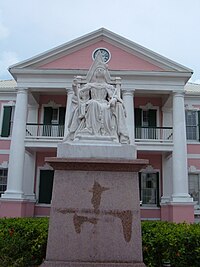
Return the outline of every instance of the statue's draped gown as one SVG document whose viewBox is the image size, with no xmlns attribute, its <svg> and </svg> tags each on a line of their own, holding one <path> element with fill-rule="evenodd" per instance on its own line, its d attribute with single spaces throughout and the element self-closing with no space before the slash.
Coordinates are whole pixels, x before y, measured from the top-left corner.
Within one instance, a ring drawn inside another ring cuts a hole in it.
<svg viewBox="0 0 200 267">
<path fill-rule="evenodd" d="M 106 83 L 100 83 L 96 82 L 94 83 L 89 83 L 84 86 L 79 90 L 79 94 L 78 98 L 77 103 L 73 112 L 71 118 L 69 125 L 71 136 L 73 135 L 73 140 L 78 135 L 106 136 L 110 136 L 114 137 L 118 140 L 122 139 L 127 141 L 129 139 L 127 129 L 125 123 L 125 111 L 123 106 L 121 102 L 117 100 L 117 96 L 115 94 L 115 89 L 113 86 Z M 116 97 L 116 101 L 115 105 L 111 106 L 108 101 Z"/>
</svg>

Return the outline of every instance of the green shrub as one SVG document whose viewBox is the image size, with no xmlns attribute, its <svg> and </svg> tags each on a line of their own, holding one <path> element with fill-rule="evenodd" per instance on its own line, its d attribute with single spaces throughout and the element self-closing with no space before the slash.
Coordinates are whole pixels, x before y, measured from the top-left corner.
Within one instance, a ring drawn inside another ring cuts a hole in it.
<svg viewBox="0 0 200 267">
<path fill-rule="evenodd" d="M 48 218 L 19 218 L 15 219 L 0 219 L 0 267 L 19 267 L 35 265 L 40 264 L 45 257 L 47 240 L 48 230 Z"/>
<path fill-rule="evenodd" d="M 200 224 L 188 224 L 184 223 L 178 224 L 166 222 L 148 222 L 142 222 L 142 228 L 143 250 L 143 255 L 145 264 L 149 267 L 157 267 L 162 266 L 163 261 L 170 261 L 171 266 L 178 267 L 198 267 L 200 263 Z"/>
<path fill-rule="evenodd" d="M 161 267 L 163 262 L 168 260 L 171 262 L 171 266 L 176 267 L 198 267 L 200 260 L 200 224 L 179 224 L 164 222 L 153 222 L 147 221 L 142 223 L 143 255 L 146 266 L 151 267 Z M 16 219 L 0 219 L 0 267 L 24 267 L 36 265 L 40 265 L 45 257 L 48 231 L 48 218 L 18 218 Z"/>
</svg>

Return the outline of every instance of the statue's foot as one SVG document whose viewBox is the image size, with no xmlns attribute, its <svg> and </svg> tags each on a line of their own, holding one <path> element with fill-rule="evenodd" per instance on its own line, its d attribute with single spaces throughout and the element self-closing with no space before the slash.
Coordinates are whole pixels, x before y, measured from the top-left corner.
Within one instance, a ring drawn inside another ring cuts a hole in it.
<svg viewBox="0 0 200 267">
<path fill-rule="evenodd" d="M 119 139 L 121 144 L 130 144 L 130 142 L 129 137 L 122 135 L 121 134 Z"/>
</svg>

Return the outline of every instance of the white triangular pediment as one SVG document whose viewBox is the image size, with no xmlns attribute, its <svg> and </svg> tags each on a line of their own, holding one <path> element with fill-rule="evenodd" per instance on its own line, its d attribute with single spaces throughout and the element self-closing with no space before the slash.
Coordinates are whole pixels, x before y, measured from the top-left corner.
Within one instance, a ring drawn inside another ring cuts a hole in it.
<svg viewBox="0 0 200 267">
<path fill-rule="evenodd" d="M 69 64 L 67 65 L 63 65 L 63 62 L 66 59 L 69 63 L 73 62 L 73 56 L 80 57 L 80 54 L 88 49 L 88 47 L 93 46 L 99 42 L 103 42 L 108 44 L 118 49 L 120 55 L 123 56 L 123 54 L 127 53 L 126 58 L 127 56 L 126 62 L 131 61 L 131 56 L 132 58 L 133 62 L 136 58 L 141 66 L 139 70 L 141 70 L 143 64 L 146 62 L 149 64 L 150 71 L 151 69 L 151 65 L 156 67 L 152 69 L 152 70 L 163 71 L 173 71 L 188 72 L 192 72 L 192 70 L 181 65 L 156 53 L 137 44 L 106 29 L 102 28 L 98 30 L 88 34 L 64 44 L 41 54 L 29 59 L 14 65 L 9 68 L 12 74 L 12 69 L 22 68 L 35 69 L 45 68 L 50 68 L 54 69 L 54 62 L 57 62 L 58 68 L 65 69 L 69 68 Z M 87 65 L 82 64 L 82 69 L 87 69 Z M 75 64 L 71 64 L 71 69 L 74 69 Z M 114 64 L 119 64 L 120 68 L 120 59 Z M 92 62 L 88 62 L 88 66 L 90 66 Z M 112 65 L 109 62 L 109 69 Z M 59 67 L 59 62 L 62 62 L 62 63 Z M 77 69 L 79 69 L 79 65 L 77 64 Z M 130 67 L 131 70 L 131 64 Z"/>
</svg>

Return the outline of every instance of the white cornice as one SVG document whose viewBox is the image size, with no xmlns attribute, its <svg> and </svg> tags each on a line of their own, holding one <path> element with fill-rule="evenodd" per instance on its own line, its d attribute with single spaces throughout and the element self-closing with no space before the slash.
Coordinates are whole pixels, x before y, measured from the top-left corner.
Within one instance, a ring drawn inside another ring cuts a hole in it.
<svg viewBox="0 0 200 267">
<path fill-rule="evenodd" d="M 109 72 L 113 75 L 120 76 L 133 76 L 160 77 L 180 77 L 187 78 L 189 79 L 191 74 L 190 72 L 168 71 L 147 71 L 127 70 L 109 70 Z M 63 70 L 57 69 L 30 69 L 13 68 L 12 70 L 13 76 L 17 75 L 18 74 L 29 74 L 34 75 L 38 74 L 47 75 L 64 75 L 62 74 L 69 75 L 85 75 L 89 71 L 87 70 L 83 70 L 77 69 L 71 70 L 67 70 L 61 69 Z"/>
<path fill-rule="evenodd" d="M 186 72 L 191 74 L 192 70 L 175 62 L 152 51 L 127 39 L 108 30 L 100 27 L 100 29 L 73 40 L 57 47 L 53 49 L 47 51 L 29 59 L 21 62 L 17 64 L 10 66 L 9 70 L 13 74 L 13 69 L 18 68 L 25 68 L 33 66 L 38 66 L 45 63 L 50 59 L 51 61 L 62 56 L 62 55 L 71 53 L 83 47 L 87 46 L 100 40 L 104 40 L 112 43 L 117 44 L 126 49 L 128 49 L 134 54 L 136 53 L 138 56 L 146 58 L 147 62 L 149 60 L 155 62 L 153 63 L 157 65 L 162 67 L 167 70 Z"/>
</svg>

